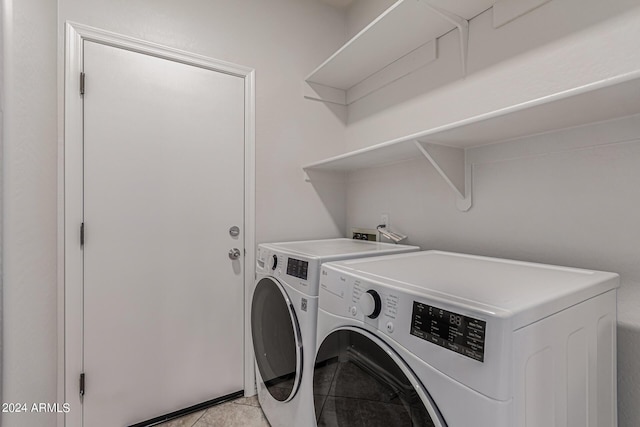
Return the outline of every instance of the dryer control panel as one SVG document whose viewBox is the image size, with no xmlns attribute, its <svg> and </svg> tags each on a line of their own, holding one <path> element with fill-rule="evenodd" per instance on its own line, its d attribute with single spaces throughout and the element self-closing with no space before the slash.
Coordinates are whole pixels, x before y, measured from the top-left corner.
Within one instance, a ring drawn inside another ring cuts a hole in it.
<svg viewBox="0 0 640 427">
<path fill-rule="evenodd" d="M 410 334 L 442 347 L 482 362 L 484 361 L 484 352 L 486 325 L 485 321 L 477 319 L 419 302 L 413 300 Z"/>
<path fill-rule="evenodd" d="M 286 272 L 287 274 L 298 278 L 304 280 L 308 280 L 308 268 L 310 262 L 290 257 L 287 261 L 287 268 Z"/>
<path fill-rule="evenodd" d="M 301 256 L 293 256 L 285 252 L 271 250 L 260 245 L 258 248 L 256 262 L 256 273 L 275 277 L 307 295 L 312 296 L 317 296 L 318 292 L 318 286 L 317 281 L 319 265 L 318 261 Z"/>
</svg>

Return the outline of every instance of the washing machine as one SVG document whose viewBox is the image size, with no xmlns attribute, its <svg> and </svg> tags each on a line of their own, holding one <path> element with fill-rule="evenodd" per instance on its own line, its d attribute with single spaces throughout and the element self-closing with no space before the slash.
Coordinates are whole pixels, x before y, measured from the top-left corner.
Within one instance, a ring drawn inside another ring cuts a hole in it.
<svg viewBox="0 0 640 427">
<path fill-rule="evenodd" d="M 314 368 L 313 394 L 318 425 L 329 426 L 526 427 L 615 427 L 617 423 L 616 398 L 616 295 L 619 279 L 618 274 L 433 251 L 370 259 L 327 263 L 321 267 L 316 361 Z"/>
<path fill-rule="evenodd" d="M 418 247 L 341 238 L 334 239 L 264 244 L 258 246 L 256 273 L 256 284 L 252 299 L 251 314 L 251 327 L 256 369 L 256 379 L 259 401 L 266 416 L 273 427 L 286 426 L 306 427 L 315 425 L 312 391 L 312 378 L 315 353 L 319 274 L 321 263 L 332 261 L 418 251 Z"/>
</svg>

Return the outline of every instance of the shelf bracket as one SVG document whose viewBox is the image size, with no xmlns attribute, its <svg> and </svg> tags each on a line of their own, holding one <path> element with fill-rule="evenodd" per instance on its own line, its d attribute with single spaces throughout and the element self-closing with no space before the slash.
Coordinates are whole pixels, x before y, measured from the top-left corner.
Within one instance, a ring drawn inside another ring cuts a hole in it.
<svg viewBox="0 0 640 427">
<path fill-rule="evenodd" d="M 461 57 L 461 62 L 463 73 L 466 77 L 467 71 L 468 43 L 469 39 L 469 24 L 467 20 L 455 14 L 431 4 L 427 1 L 423 3 L 429 8 L 457 27 L 459 32 Z"/>
<path fill-rule="evenodd" d="M 465 212 L 471 208 L 472 204 L 472 193 L 471 189 L 472 183 L 471 175 L 472 171 L 471 164 L 467 162 L 464 148 L 452 147 L 432 143 L 417 141 L 413 141 L 417 148 L 429 162 L 433 165 L 436 170 L 454 192 L 457 199 L 456 205 L 459 210 Z"/>
</svg>

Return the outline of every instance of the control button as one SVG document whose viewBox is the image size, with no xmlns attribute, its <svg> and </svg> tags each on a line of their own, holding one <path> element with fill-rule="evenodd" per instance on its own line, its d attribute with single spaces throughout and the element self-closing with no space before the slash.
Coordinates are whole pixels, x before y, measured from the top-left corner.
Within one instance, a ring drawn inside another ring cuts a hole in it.
<svg viewBox="0 0 640 427">
<path fill-rule="evenodd" d="M 361 295 L 359 303 L 360 309 L 362 310 L 363 314 L 372 319 L 374 319 L 378 317 L 381 311 L 381 299 L 378 293 L 374 290 L 370 289 Z"/>
<path fill-rule="evenodd" d="M 356 316 L 357 314 L 357 310 L 356 306 L 352 306 L 350 309 L 350 312 L 352 316 Z"/>
<path fill-rule="evenodd" d="M 388 331 L 386 332 L 393 333 L 394 329 L 394 326 L 392 322 L 388 322 L 386 325 L 386 329 Z"/>
<path fill-rule="evenodd" d="M 271 264 L 271 269 L 275 271 L 278 263 L 278 259 L 277 255 L 274 254 L 272 257 Z"/>
</svg>

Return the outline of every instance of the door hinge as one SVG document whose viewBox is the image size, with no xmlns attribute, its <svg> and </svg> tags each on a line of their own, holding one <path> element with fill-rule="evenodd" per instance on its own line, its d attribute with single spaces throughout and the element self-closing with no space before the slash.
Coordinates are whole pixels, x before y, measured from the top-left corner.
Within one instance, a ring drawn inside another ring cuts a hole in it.
<svg viewBox="0 0 640 427">
<path fill-rule="evenodd" d="M 85 373 L 81 373 L 80 375 L 79 382 L 79 392 L 80 400 L 82 401 L 85 394 Z"/>
<path fill-rule="evenodd" d="M 80 74 L 80 95 L 84 95 L 85 91 L 85 74 L 86 73 L 82 72 Z"/>
<path fill-rule="evenodd" d="M 85 230 L 84 223 L 81 223 L 80 230 L 80 246 L 82 247 L 84 246 L 85 236 Z"/>
</svg>

